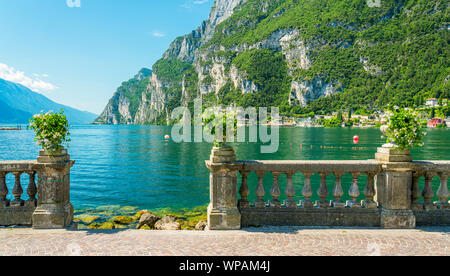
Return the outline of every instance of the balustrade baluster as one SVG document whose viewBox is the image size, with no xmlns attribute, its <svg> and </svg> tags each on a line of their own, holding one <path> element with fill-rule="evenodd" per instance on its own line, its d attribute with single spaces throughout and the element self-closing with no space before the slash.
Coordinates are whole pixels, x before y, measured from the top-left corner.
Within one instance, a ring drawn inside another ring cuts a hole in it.
<svg viewBox="0 0 450 276">
<path fill-rule="evenodd" d="M 423 205 L 425 210 L 432 210 L 436 209 L 432 201 L 435 195 L 434 191 L 432 187 L 432 180 L 433 178 L 436 174 L 432 172 L 428 173 L 426 173 L 425 178 L 425 185 L 422 194 L 424 199 L 424 203 Z"/>
<path fill-rule="evenodd" d="M 257 197 L 256 201 L 255 202 L 255 207 L 258 208 L 262 208 L 266 207 L 266 204 L 264 200 L 265 191 L 263 183 L 264 174 L 265 176 L 266 172 L 264 171 L 257 171 L 258 180 L 258 184 L 255 192 Z"/>
<path fill-rule="evenodd" d="M 27 189 L 27 193 L 29 197 L 28 201 L 27 199 L 27 204 L 31 206 L 36 206 L 37 202 L 36 197 L 37 189 L 35 179 L 36 172 L 27 172 L 27 173 L 29 176 L 29 184 Z"/>
<path fill-rule="evenodd" d="M 449 193 L 447 184 L 448 180 L 448 174 L 446 173 L 439 173 L 440 179 L 440 186 L 437 192 L 437 197 L 438 195 L 439 201 L 437 202 L 437 206 L 441 209 L 449 209 L 450 207 L 450 205 L 448 201 Z"/>
<path fill-rule="evenodd" d="M 250 193 L 250 191 L 248 185 L 248 176 L 250 172 L 246 171 L 240 171 L 240 173 L 242 177 L 242 184 L 239 191 L 241 198 L 239 201 L 239 207 L 242 208 L 246 208 L 250 207 L 250 202 L 248 201 L 248 197 Z"/>
<path fill-rule="evenodd" d="M 6 184 L 6 173 L 4 172 L 0 172 L 0 207 L 6 207 L 9 205 L 9 201 L 6 198 L 9 192 L 7 187 Z"/>
<path fill-rule="evenodd" d="M 329 202 L 326 200 L 328 196 L 329 191 L 326 184 L 326 179 L 329 174 L 330 173 L 320 172 L 319 174 L 321 178 L 320 185 L 320 187 L 317 193 L 320 198 L 321 199 L 316 202 L 316 206 L 320 207 L 321 208 L 328 208 L 329 206 Z"/>
<path fill-rule="evenodd" d="M 305 182 L 304 186 L 302 190 L 302 195 L 303 195 L 305 199 L 301 201 L 301 207 L 304 208 L 313 208 L 314 205 L 310 198 L 313 194 L 313 192 L 311 186 L 311 177 L 313 174 L 314 173 L 305 172 L 301 172 L 304 174 L 305 178 Z"/>
<path fill-rule="evenodd" d="M 335 200 L 331 201 L 331 207 L 336 208 L 344 208 L 345 206 L 345 204 L 341 199 L 344 194 L 341 183 L 342 183 L 342 176 L 346 173 L 344 172 L 336 172 L 332 173 L 335 175 L 335 185 L 333 189 L 333 193 L 334 199 Z"/>
<path fill-rule="evenodd" d="M 361 203 L 357 201 L 357 199 L 360 195 L 360 191 L 358 185 L 358 177 L 362 174 L 359 172 L 353 172 L 351 173 L 352 177 L 352 184 L 349 190 L 349 195 L 351 198 L 352 199 L 347 201 L 347 206 L 351 208 L 357 208 L 361 207 Z"/>
<path fill-rule="evenodd" d="M 412 204 L 411 208 L 414 210 L 423 210 L 423 203 L 418 202 L 420 198 L 422 195 L 421 191 L 419 187 L 419 181 L 421 176 L 423 176 L 423 174 L 419 173 L 415 173 L 413 174 L 412 193 Z"/>
<path fill-rule="evenodd" d="M 281 174 L 281 172 L 272 172 L 273 178 L 273 184 L 270 192 L 272 197 L 272 200 L 269 201 L 269 206 L 273 208 L 279 208 L 281 207 L 281 203 L 278 198 L 281 194 L 281 192 L 279 186 L 279 177 Z"/>
<path fill-rule="evenodd" d="M 375 173 L 368 172 L 367 174 L 366 172 L 367 178 L 367 186 L 365 187 L 364 194 L 366 198 L 366 199 L 362 201 L 362 206 L 365 208 L 377 208 L 378 206 L 376 202 L 374 201 L 375 191 L 374 181 Z"/>
<path fill-rule="evenodd" d="M 12 191 L 13 197 L 14 195 L 14 200 L 10 203 L 12 207 L 13 206 L 21 206 L 23 205 L 23 201 L 21 198 L 22 193 L 23 195 L 23 190 L 21 186 L 21 182 L 20 178 L 23 173 L 24 172 L 13 172 L 13 173 L 15 177 L 15 184 Z"/>
<path fill-rule="evenodd" d="M 287 177 L 287 185 L 285 191 L 285 193 L 288 199 L 284 203 L 287 208 L 295 208 L 297 207 L 297 203 L 294 200 L 295 193 L 295 189 L 293 185 L 293 176 L 295 173 L 296 172 L 289 171 L 287 172 L 285 172 L 285 173 Z"/>
</svg>

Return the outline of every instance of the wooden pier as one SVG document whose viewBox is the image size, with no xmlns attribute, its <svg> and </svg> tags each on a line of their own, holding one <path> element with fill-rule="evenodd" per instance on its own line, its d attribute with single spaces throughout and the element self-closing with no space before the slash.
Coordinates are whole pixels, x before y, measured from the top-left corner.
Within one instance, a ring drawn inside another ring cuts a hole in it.
<svg viewBox="0 0 450 276">
<path fill-rule="evenodd" d="M 0 127 L 0 131 L 15 131 L 22 130 L 22 127 L 20 126 L 16 126 L 18 127 Z"/>
</svg>

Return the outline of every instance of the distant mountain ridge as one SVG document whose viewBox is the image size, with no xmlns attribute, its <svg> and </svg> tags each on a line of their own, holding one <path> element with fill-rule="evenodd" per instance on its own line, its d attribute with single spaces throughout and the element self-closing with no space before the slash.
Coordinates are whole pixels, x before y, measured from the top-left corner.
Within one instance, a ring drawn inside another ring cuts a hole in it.
<svg viewBox="0 0 450 276">
<path fill-rule="evenodd" d="M 31 90 L 23 85 L 0 79 L 0 123 L 27 123 L 33 114 L 39 113 L 42 111 L 46 112 L 52 110 L 56 112 L 63 108 L 70 124 L 88 124 L 93 122 L 97 115 L 85 111 L 81 111 L 71 107 L 56 103 L 42 95 Z"/>
</svg>

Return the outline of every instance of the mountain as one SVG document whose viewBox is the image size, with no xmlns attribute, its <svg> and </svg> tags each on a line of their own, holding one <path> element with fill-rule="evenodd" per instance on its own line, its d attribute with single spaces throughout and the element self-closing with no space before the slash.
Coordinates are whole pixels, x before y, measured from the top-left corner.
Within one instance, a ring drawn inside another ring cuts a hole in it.
<svg viewBox="0 0 450 276">
<path fill-rule="evenodd" d="M 62 107 L 71 125 L 72 124 L 87 124 L 92 122 L 97 116 L 97 115 L 88 112 L 82 111 L 66 106 L 54 102 L 40 94 L 32 91 L 23 85 L 0 79 L 0 122 L 5 123 L 28 123 L 32 115 L 44 111 L 46 112 L 52 110 L 57 113 Z"/>
<path fill-rule="evenodd" d="M 135 116 L 141 103 L 142 96 L 148 87 L 152 71 L 143 67 L 135 77 L 124 83 L 119 87 L 103 112 L 94 122 L 96 124 L 133 124 Z"/>
<path fill-rule="evenodd" d="M 28 122 L 28 121 L 32 116 L 32 114 L 27 112 L 12 108 L 8 105 L 2 101 L 0 99 L 0 123 L 9 123 L 13 124 L 22 123 Z"/>
<path fill-rule="evenodd" d="M 333 111 L 353 109 L 357 112 L 366 112 L 392 105 L 414 107 L 419 97 L 449 97 L 450 68 L 449 63 L 449 5 L 446 1 L 434 0 L 380 0 L 380 7 L 371 0 L 216 0 L 209 16 L 196 30 L 175 40 L 160 60 L 153 65 L 152 73 L 142 80 L 132 79 L 132 85 L 126 83 L 116 93 L 96 122 L 108 124 L 162 124 L 169 123 L 168 117 L 173 109 L 181 105 L 190 107 L 193 99 L 201 95 L 205 105 L 219 104 L 223 105 L 236 104 L 243 107 L 252 106 L 278 106 L 284 115 L 327 114 Z"/>
</svg>

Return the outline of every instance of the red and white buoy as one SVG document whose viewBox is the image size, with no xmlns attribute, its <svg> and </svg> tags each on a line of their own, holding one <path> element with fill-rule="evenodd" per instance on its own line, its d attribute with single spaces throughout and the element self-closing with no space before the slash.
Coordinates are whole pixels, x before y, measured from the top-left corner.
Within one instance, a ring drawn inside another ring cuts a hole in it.
<svg viewBox="0 0 450 276">
<path fill-rule="evenodd" d="M 354 136 L 353 138 L 353 142 L 354 144 L 358 144 L 360 139 L 359 140 L 359 136 Z"/>
<path fill-rule="evenodd" d="M 164 139 L 167 140 L 171 139 L 170 138 L 170 136 L 169 135 L 165 135 Z"/>
</svg>

